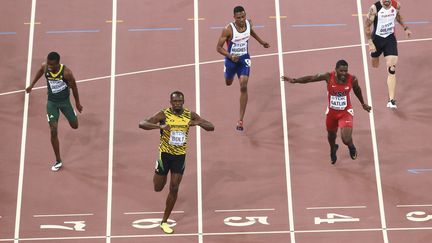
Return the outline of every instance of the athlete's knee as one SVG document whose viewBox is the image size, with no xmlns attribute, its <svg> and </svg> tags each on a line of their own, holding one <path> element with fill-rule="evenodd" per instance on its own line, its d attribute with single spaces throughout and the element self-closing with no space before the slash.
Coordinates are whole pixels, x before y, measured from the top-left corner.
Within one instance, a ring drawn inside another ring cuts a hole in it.
<svg viewBox="0 0 432 243">
<path fill-rule="evenodd" d="M 330 131 L 328 131 L 328 138 L 331 139 L 336 139 L 336 132 Z"/>
<path fill-rule="evenodd" d="M 379 59 L 377 58 L 372 58 L 372 67 L 377 68 L 379 67 Z"/>
<path fill-rule="evenodd" d="M 51 137 L 57 137 L 58 133 L 58 131 L 57 127 L 50 127 L 50 131 Z"/>
<path fill-rule="evenodd" d="M 154 187 L 154 191 L 157 192 L 159 192 L 163 190 L 164 186 L 165 185 L 156 185 L 155 183 Z"/>
<path fill-rule="evenodd" d="M 226 85 L 229 86 L 233 83 L 233 79 L 225 79 Z"/>
<path fill-rule="evenodd" d="M 170 193 L 172 193 L 177 194 L 179 190 L 179 185 L 170 185 Z"/>
<path fill-rule="evenodd" d="M 241 83 L 240 86 L 240 91 L 243 93 L 247 92 L 247 83 L 245 82 L 243 83 Z"/>
<path fill-rule="evenodd" d="M 388 67 L 388 71 L 389 75 L 395 75 L 396 71 L 396 69 L 395 65 L 392 65 Z"/>
<path fill-rule="evenodd" d="M 346 145 L 350 145 L 352 143 L 352 139 L 351 135 L 343 135 L 342 138 L 342 142 Z"/>
</svg>

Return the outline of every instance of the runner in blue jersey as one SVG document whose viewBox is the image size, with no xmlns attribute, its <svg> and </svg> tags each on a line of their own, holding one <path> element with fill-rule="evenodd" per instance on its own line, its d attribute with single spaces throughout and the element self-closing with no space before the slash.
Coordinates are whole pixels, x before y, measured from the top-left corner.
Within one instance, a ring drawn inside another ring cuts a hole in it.
<svg viewBox="0 0 432 243">
<path fill-rule="evenodd" d="M 234 8 L 234 19 L 235 21 L 227 25 L 223 30 L 217 45 L 217 51 L 225 57 L 225 63 L 224 72 L 226 85 L 230 86 L 232 83 L 236 74 L 239 79 L 240 85 L 240 114 L 236 129 L 243 132 L 243 121 L 248 99 L 247 86 L 251 64 L 251 62 L 248 50 L 248 41 L 251 36 L 255 38 L 263 47 L 267 48 L 271 47 L 268 43 L 262 40 L 254 31 L 252 27 L 252 21 L 247 19 L 245 11 L 241 5 Z M 227 49 L 224 48 L 224 43 L 227 43 Z"/>
</svg>

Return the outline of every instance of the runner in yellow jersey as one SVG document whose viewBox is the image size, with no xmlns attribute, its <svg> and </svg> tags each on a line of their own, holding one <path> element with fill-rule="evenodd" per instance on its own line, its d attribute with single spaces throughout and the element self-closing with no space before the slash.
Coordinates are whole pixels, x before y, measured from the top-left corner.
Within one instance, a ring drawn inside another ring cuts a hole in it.
<svg viewBox="0 0 432 243">
<path fill-rule="evenodd" d="M 154 186 L 154 190 L 158 192 L 162 191 L 167 181 L 168 172 L 171 171 L 170 190 L 166 201 L 166 205 L 163 218 L 160 226 L 163 231 L 169 235 L 174 232 L 167 222 L 176 201 L 180 184 L 185 167 L 185 160 L 186 154 L 188 133 L 190 126 L 199 126 L 207 131 L 214 131 L 214 125 L 208 121 L 200 117 L 198 114 L 183 107 L 184 101 L 184 94 L 178 90 L 170 94 L 170 101 L 171 107 L 162 110 L 150 117 L 140 122 L 139 127 L 145 130 L 160 129 L 161 135 L 160 134 L 159 157 L 157 161 L 153 180 Z"/>
</svg>

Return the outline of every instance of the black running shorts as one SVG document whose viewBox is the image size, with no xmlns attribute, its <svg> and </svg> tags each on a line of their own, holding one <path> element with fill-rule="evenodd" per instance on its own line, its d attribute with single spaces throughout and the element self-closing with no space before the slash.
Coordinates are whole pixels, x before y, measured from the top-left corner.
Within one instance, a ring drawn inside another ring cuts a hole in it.
<svg viewBox="0 0 432 243">
<path fill-rule="evenodd" d="M 385 38 L 375 35 L 371 38 L 376 48 L 376 51 L 371 53 L 371 57 L 379 57 L 383 52 L 385 57 L 386 56 L 391 55 L 398 56 L 397 43 L 397 41 L 394 34 L 391 34 Z"/>
<path fill-rule="evenodd" d="M 185 154 L 181 155 L 173 155 L 168 153 L 162 152 L 161 152 L 157 161 L 156 160 L 155 172 L 156 174 L 161 175 L 167 175 L 170 170 L 171 172 L 172 173 L 183 174 L 185 169 L 185 159 L 186 155 Z"/>
</svg>

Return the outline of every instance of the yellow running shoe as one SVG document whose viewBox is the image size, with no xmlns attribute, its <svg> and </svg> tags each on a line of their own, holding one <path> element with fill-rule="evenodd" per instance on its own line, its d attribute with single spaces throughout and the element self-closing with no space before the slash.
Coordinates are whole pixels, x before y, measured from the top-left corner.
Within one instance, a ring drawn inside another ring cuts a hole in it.
<svg viewBox="0 0 432 243">
<path fill-rule="evenodd" d="M 171 228 L 170 228 L 169 224 L 167 222 L 163 222 L 160 224 L 160 228 L 164 231 L 163 232 L 167 234 L 171 234 L 175 231 Z"/>
</svg>

